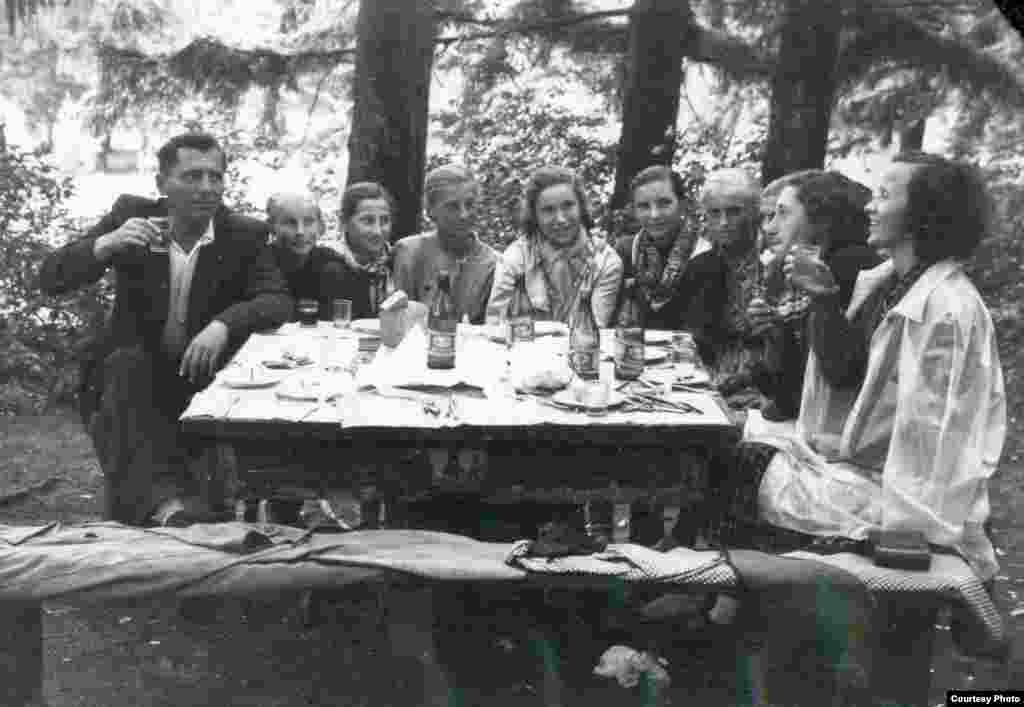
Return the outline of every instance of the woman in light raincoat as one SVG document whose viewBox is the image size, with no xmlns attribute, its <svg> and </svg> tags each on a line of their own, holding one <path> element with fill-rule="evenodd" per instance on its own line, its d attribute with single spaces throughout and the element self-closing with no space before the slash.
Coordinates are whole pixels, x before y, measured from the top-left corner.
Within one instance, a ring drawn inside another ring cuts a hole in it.
<svg viewBox="0 0 1024 707">
<path fill-rule="evenodd" d="M 792 282 L 812 295 L 811 346 L 796 429 L 750 424 L 722 492 L 723 544 L 781 551 L 837 539 L 863 540 L 872 528 L 922 531 L 929 542 L 960 554 L 983 581 L 991 579 L 999 568 L 984 525 L 989 515 L 989 480 L 995 471 L 1006 432 L 1004 387 L 993 322 L 982 298 L 964 272 L 964 264 L 986 233 L 988 200 L 978 174 L 969 167 L 919 152 L 896 156 L 867 209 L 872 223 L 868 243 L 889 257 L 883 264 L 860 273 L 847 311 L 840 311 L 835 280 L 824 262 L 789 258 L 785 269 Z"/>
</svg>

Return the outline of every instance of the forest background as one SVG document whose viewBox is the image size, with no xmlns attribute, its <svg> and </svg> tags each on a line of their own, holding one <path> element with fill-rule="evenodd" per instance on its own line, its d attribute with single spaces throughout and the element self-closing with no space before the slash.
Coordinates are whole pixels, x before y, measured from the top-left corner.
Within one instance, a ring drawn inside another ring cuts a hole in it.
<svg viewBox="0 0 1024 707">
<path fill-rule="evenodd" d="M 399 237 L 423 227 L 420 190 L 425 169 L 447 161 L 462 161 L 477 173 L 484 187 L 481 236 L 499 248 L 516 236 L 516 210 L 524 178 L 536 166 L 559 163 L 582 172 L 602 236 L 631 230 L 623 186 L 638 169 L 655 162 L 674 165 L 694 194 L 710 169 L 741 164 L 765 180 L 794 169 L 828 166 L 872 185 L 879 163 L 898 149 L 920 147 L 982 166 L 997 208 L 993 231 L 970 268 L 996 322 L 1009 403 L 1010 432 L 993 491 L 993 533 L 1002 565 L 995 590 L 1015 641 L 1008 676 L 956 656 L 946 631 L 939 633 L 930 704 L 941 704 L 946 690 L 1024 685 L 1024 521 L 1024 382 L 1023 264 L 1024 260 L 1024 43 L 992 0 L 223 0 L 4 0 L 6 27 L 0 28 L 0 513 L 2 523 L 96 520 L 102 507 L 102 479 L 89 441 L 72 408 L 79 364 L 110 306 L 110 281 L 63 298 L 44 298 L 34 283 L 42 258 L 92 223 L 122 192 L 154 194 L 155 150 L 167 137 L 187 129 L 206 129 L 222 137 L 231 154 L 229 205 L 257 215 L 273 189 L 305 185 L 318 195 L 336 239 L 339 195 L 347 181 L 382 180 L 400 200 Z M 387 649 L 373 597 L 340 605 L 341 616 L 314 631 L 228 620 L 201 628 L 180 620 L 172 603 L 104 607 L 46 606 L 46 697 L 54 707 L 124 704 L 329 704 L 346 695 L 352 704 L 417 704 L 414 682 L 407 702 L 381 698 L 412 673 L 394 662 L 379 668 Z M 727 672 L 716 677 L 698 660 L 691 667 L 696 682 L 716 679 L 705 704 L 721 704 L 736 679 Z M 681 703 L 695 701 L 692 681 L 679 685 Z"/>
<path fill-rule="evenodd" d="M 610 238 L 631 228 L 624 187 L 636 170 L 655 162 L 674 165 L 695 193 L 709 169 L 741 164 L 767 180 L 794 169 L 829 166 L 871 185 L 875 163 L 899 149 L 921 147 L 983 166 L 997 207 L 996 225 L 973 271 L 997 321 L 1017 425 L 1021 289 L 1024 42 L 992 0 L 235 0 L 210 5 L 196 0 L 5 0 L 7 28 L 0 46 L 0 412 L 23 415 L 72 400 L 79 359 L 109 308 L 110 282 L 59 300 L 43 297 L 33 283 L 40 260 L 104 211 L 119 191 L 153 193 L 154 152 L 166 137 L 186 129 L 205 129 L 223 137 L 231 155 L 229 205 L 259 215 L 270 190 L 303 183 L 318 195 L 329 221 L 328 238 L 336 237 L 338 196 L 347 181 L 379 179 L 399 198 L 396 238 L 424 228 L 420 191 L 424 170 L 441 162 L 462 161 L 478 174 L 485 190 L 480 234 L 499 248 L 515 237 L 518 202 L 524 177 L 541 164 L 562 164 L 582 172 L 601 231 Z"/>
</svg>

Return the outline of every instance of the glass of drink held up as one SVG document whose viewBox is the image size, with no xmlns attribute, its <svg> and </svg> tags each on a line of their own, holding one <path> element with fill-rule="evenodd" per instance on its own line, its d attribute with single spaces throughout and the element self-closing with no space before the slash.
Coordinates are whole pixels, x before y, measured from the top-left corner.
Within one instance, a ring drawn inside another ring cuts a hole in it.
<svg viewBox="0 0 1024 707">
<path fill-rule="evenodd" d="M 791 247 L 790 252 L 793 257 L 793 265 L 792 276 L 812 277 L 815 275 L 817 266 L 821 263 L 822 250 L 821 246 L 805 244 L 796 244 Z"/>
<path fill-rule="evenodd" d="M 170 219 L 167 217 L 150 217 L 145 219 L 156 228 L 159 232 L 158 238 L 150 242 L 149 247 L 150 252 L 156 254 L 164 254 L 168 253 L 171 239 L 170 226 Z"/>
</svg>

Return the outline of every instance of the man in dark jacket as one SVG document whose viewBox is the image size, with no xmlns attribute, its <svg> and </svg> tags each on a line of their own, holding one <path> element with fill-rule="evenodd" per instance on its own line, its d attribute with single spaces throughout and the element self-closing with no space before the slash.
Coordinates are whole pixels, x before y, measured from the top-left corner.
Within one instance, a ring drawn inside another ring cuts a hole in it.
<svg viewBox="0 0 1024 707">
<path fill-rule="evenodd" d="M 204 386 L 253 331 L 279 326 L 288 318 L 293 306 L 267 244 L 266 225 L 230 212 L 222 204 L 226 158 L 216 139 L 203 133 L 176 136 L 159 150 L 157 185 L 163 197 L 156 201 L 123 194 L 97 225 L 47 258 L 40 272 L 40 284 L 46 294 L 62 294 L 96 282 L 112 267 L 116 274 L 115 307 L 103 341 L 98 347 L 101 399 L 88 424 L 105 477 L 107 517 L 123 523 L 146 523 L 162 502 L 196 494 L 188 469 L 200 451 L 181 436 L 177 420 L 193 394 Z M 166 231 L 149 219 L 166 217 Z"/>
</svg>

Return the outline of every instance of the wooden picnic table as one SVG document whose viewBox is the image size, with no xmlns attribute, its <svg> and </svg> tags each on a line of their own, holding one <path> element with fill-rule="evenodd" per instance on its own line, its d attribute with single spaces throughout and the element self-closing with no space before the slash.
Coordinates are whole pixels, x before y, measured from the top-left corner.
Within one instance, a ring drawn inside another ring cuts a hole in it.
<svg viewBox="0 0 1024 707">
<path fill-rule="evenodd" d="M 722 399 L 708 386 L 665 391 L 664 383 L 677 372 L 691 373 L 697 383 L 708 383 L 699 370 L 675 368 L 669 359 L 671 331 L 648 332 L 648 368 L 643 378 L 662 386 L 659 395 L 673 404 L 691 406 L 689 414 L 665 409 L 642 410 L 628 403 L 597 416 L 554 404 L 555 397 L 517 394 L 501 379 L 517 356 L 563 358 L 568 348 L 567 332 L 548 322 L 532 347 L 511 352 L 484 327 L 460 327 L 461 344 L 454 371 L 428 371 L 425 349 L 381 349 L 353 373 L 351 363 L 370 334 L 341 330 L 324 321 L 314 328 L 290 324 L 273 333 L 253 335 L 209 387 L 197 394 L 181 419 L 186 432 L 237 448 L 244 468 L 274 468 L 276 482 L 317 487 L 375 486 L 391 503 L 435 487 L 483 493 L 508 505 L 519 499 L 571 503 L 603 498 L 625 505 L 641 497 L 657 496 L 660 503 L 677 507 L 688 491 L 685 469 L 680 473 L 679 453 L 688 449 L 692 463 L 700 463 L 739 440 L 739 431 Z M 643 385 L 611 381 L 613 331 L 603 330 L 603 377 L 611 382 L 613 396 L 652 392 Z M 446 478 L 442 470 L 453 452 L 475 460 L 478 469 L 486 468 L 485 478 Z M 432 463 L 432 479 L 412 478 L 401 460 L 417 449 L 426 451 Z M 265 364 L 298 359 L 309 363 L 287 370 L 267 369 Z M 361 324 L 372 332 L 375 319 Z"/>
</svg>

